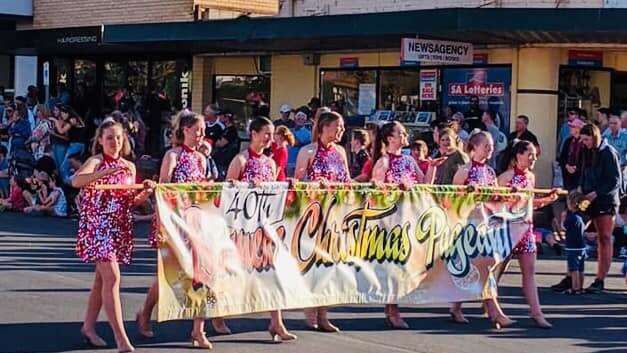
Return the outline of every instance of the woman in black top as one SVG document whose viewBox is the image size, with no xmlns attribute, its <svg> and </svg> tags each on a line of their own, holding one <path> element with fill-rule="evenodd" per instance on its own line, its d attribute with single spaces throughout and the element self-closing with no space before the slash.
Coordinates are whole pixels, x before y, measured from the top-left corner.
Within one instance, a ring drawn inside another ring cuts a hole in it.
<svg viewBox="0 0 627 353">
<path fill-rule="evenodd" d="M 604 279 L 609 271 L 612 259 L 612 248 L 611 237 L 619 204 L 619 184 L 621 180 L 619 159 L 615 149 L 602 139 L 599 128 L 595 125 L 587 124 L 581 130 L 581 141 L 584 147 L 582 165 L 582 174 L 580 187 L 582 192 L 591 203 L 587 211 L 593 222 L 598 234 L 598 262 L 597 277 L 587 291 L 595 293 L 601 292 L 604 288 Z"/>
<path fill-rule="evenodd" d="M 558 159 L 562 172 L 564 188 L 569 191 L 576 189 L 579 185 L 581 177 L 581 167 L 583 146 L 581 142 L 580 135 L 581 128 L 585 125 L 580 119 L 576 119 L 571 122 L 568 122 L 571 136 L 565 140 L 562 150 Z"/>
</svg>

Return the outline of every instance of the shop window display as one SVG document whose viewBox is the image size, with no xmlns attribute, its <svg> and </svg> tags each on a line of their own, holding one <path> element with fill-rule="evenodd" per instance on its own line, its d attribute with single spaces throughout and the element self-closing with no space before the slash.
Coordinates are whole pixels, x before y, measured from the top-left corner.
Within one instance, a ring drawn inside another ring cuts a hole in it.
<svg viewBox="0 0 627 353">
<path fill-rule="evenodd" d="M 348 70 L 338 70 L 325 70 L 321 71 L 321 82 L 322 104 L 329 105 L 334 101 L 338 103 L 340 112 L 347 118 L 362 115 L 370 115 L 372 111 L 377 109 L 377 92 L 376 88 L 377 78 L 377 70 L 368 69 Z"/>
<path fill-rule="evenodd" d="M 216 75 L 214 79 L 214 90 L 215 100 L 222 109 L 228 109 L 234 114 L 235 118 L 234 123 L 240 132 L 241 137 L 246 138 L 247 122 L 261 110 L 267 108 L 270 101 L 270 85 L 271 79 L 270 75 Z M 269 114 L 266 111 L 265 115 Z"/>
</svg>

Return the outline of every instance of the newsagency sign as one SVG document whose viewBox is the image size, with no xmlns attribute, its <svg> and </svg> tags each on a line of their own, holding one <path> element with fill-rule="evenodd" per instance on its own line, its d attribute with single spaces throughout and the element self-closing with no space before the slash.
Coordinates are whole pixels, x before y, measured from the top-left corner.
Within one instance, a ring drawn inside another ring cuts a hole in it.
<svg viewBox="0 0 627 353">
<path fill-rule="evenodd" d="M 444 41 L 429 40 L 414 38 L 402 38 L 401 62 L 433 62 L 453 64 L 473 64 L 473 45 L 469 43 Z"/>
</svg>

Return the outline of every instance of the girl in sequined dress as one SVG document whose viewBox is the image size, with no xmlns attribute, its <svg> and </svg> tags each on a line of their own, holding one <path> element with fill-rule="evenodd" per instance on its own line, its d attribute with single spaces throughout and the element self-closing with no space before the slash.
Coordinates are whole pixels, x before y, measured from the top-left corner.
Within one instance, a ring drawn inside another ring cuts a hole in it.
<svg viewBox="0 0 627 353">
<path fill-rule="evenodd" d="M 231 163 L 228 169 L 226 178 L 227 180 L 242 181 L 255 185 L 264 182 L 271 182 L 276 181 L 278 173 L 275 161 L 271 158 L 263 154 L 264 149 L 270 146 L 273 139 L 274 129 L 273 123 L 267 118 L 261 117 L 253 120 L 249 126 L 251 140 L 249 148 L 245 151 L 237 155 Z M 284 325 L 282 318 L 281 310 L 271 312 L 271 321 L 268 330 L 273 341 L 289 341 L 294 340 L 298 337 L 288 332 Z"/>
<path fill-rule="evenodd" d="M 381 127 L 375 142 L 374 159 L 375 163 L 373 170 L 372 181 L 376 183 L 384 183 L 401 185 L 404 189 L 409 189 L 412 185 L 423 182 L 425 178 L 416 161 L 410 156 L 401 154 L 401 148 L 409 145 L 408 140 L 408 135 L 403 125 L 396 121 L 385 124 Z M 397 329 L 405 329 L 409 328 L 408 324 L 401 318 L 399 308 L 397 304 L 386 304 L 384 308 L 386 317 L 386 321 L 390 327 Z"/>
<path fill-rule="evenodd" d="M 338 145 L 345 131 L 343 117 L 335 112 L 324 112 L 318 116 L 314 123 L 312 138 L 315 142 L 304 147 L 300 150 L 297 159 L 294 178 L 298 180 L 303 180 L 327 182 L 337 182 L 346 183 L 350 182 L 350 177 L 346 153 L 343 147 Z M 339 332 L 339 329 L 328 321 L 328 307 L 317 307 L 305 309 L 305 323 L 308 328 L 325 332 Z"/>
<path fill-rule="evenodd" d="M 484 131 L 475 130 L 470 136 L 467 143 L 467 150 L 471 158 L 470 162 L 460 167 L 453 177 L 453 184 L 458 185 L 465 185 L 494 187 L 498 186 L 496 174 L 492 168 L 486 164 L 490 158 L 494 150 L 492 137 L 488 132 Z M 506 327 L 511 326 L 514 322 L 503 313 L 498 302 L 498 298 L 495 296 L 491 299 L 487 299 L 483 300 L 483 306 L 492 322 L 497 328 Z M 452 304 L 450 311 L 451 318 L 454 322 L 466 324 L 470 322 L 465 318 L 461 309 L 463 303 L 457 302 Z"/>
<path fill-rule="evenodd" d="M 73 178 L 72 187 L 82 188 L 82 197 L 76 253 L 83 261 L 96 263 L 95 277 L 89 298 L 86 317 L 80 330 L 87 344 L 98 347 L 106 347 L 106 342 L 95 332 L 95 326 L 101 307 L 104 306 L 119 352 L 130 352 L 135 351 L 124 330 L 119 291 L 120 285 L 120 273 L 119 264 L 130 264 L 133 245 L 133 237 L 132 206 L 146 201 L 152 191 L 153 183 L 145 182 L 145 189 L 138 196 L 134 190 L 127 189 L 105 190 L 97 190 L 94 186 L 104 184 L 124 184 L 129 185 L 135 182 L 135 165 L 121 157 L 130 153 L 130 145 L 120 124 L 113 121 L 106 121 L 97 129 L 92 152 L 93 156 L 87 160 Z"/>
<path fill-rule="evenodd" d="M 536 154 L 536 148 L 531 142 L 522 140 L 514 140 L 510 146 L 506 149 L 502 160 L 503 168 L 507 170 L 498 177 L 498 184 L 505 186 L 512 187 L 516 189 L 533 189 L 535 186 L 535 175 L 531 172 L 537 159 Z M 523 292 L 531 311 L 531 317 L 537 327 L 544 328 L 551 328 L 552 326 L 544 317 L 540 306 L 535 275 L 535 266 L 537 249 L 534 235 L 532 229 L 533 220 L 530 217 L 531 228 L 523 237 L 513 250 L 512 255 L 517 257 L 519 262 L 522 276 L 522 284 Z M 557 195 L 553 193 L 548 197 L 533 199 L 534 208 L 541 208 L 553 202 L 557 199 Z"/>
<path fill-rule="evenodd" d="M 205 125 L 203 117 L 187 110 L 183 110 L 177 116 L 174 122 L 172 142 L 173 148 L 167 151 L 162 162 L 159 181 L 163 183 L 197 183 L 206 181 L 206 157 L 196 150 L 203 140 Z M 142 310 L 136 315 L 138 331 L 141 335 L 147 338 L 153 338 L 154 334 L 150 327 L 150 318 L 158 299 L 158 285 L 155 281 L 148 293 Z M 192 345 L 204 348 L 211 349 L 211 343 L 207 340 L 204 330 L 204 319 L 195 318 L 191 335 Z M 159 227 L 156 215 L 153 220 L 149 236 L 149 245 L 154 248 L 158 248 L 161 241 L 159 234 Z M 213 319 L 213 324 L 216 331 L 222 334 L 227 334 L 231 331 L 225 325 L 223 319 Z"/>
</svg>

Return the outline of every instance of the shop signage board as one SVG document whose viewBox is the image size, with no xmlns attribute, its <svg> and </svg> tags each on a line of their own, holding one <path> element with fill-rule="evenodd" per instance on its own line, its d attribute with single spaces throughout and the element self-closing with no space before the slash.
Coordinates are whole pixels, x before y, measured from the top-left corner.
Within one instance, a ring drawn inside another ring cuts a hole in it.
<svg viewBox="0 0 627 353">
<path fill-rule="evenodd" d="M 475 53 L 473 56 L 473 64 L 478 65 L 484 65 L 489 63 L 489 58 L 488 53 Z"/>
<path fill-rule="evenodd" d="M 578 66 L 602 67 L 603 63 L 603 51 L 591 51 L 573 50 L 569 50 L 568 56 L 569 60 L 569 65 Z"/>
<path fill-rule="evenodd" d="M 442 71 L 442 108 L 450 105 L 456 108 L 456 110 L 466 114 L 470 107 L 469 101 L 471 96 L 478 96 L 480 101 L 480 108 L 483 110 L 490 110 L 496 113 L 497 119 L 497 124 L 503 133 L 509 134 L 509 127 L 511 103 L 510 86 L 511 88 L 511 67 L 474 67 L 470 68 L 444 68 Z"/>
<path fill-rule="evenodd" d="M 431 101 L 436 100 L 437 88 L 437 70 L 434 69 L 430 70 L 420 70 L 420 101 Z"/>
<path fill-rule="evenodd" d="M 472 64 L 474 50 L 473 45 L 469 43 L 445 41 L 430 40 L 415 38 L 403 38 L 401 45 L 401 61 L 427 62 L 457 64 Z"/>
<path fill-rule="evenodd" d="M 350 68 L 359 67 L 359 58 L 357 57 L 342 57 L 344 58 L 340 58 L 340 67 L 343 68 Z"/>
</svg>

